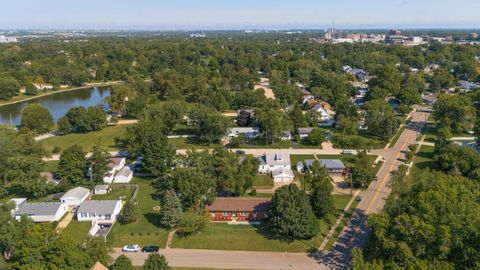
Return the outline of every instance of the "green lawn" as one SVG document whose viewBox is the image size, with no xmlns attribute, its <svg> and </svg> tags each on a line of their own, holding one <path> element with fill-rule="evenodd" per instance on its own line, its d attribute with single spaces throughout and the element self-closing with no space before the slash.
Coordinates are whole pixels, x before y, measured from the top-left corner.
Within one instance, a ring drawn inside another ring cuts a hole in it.
<svg viewBox="0 0 480 270">
<path fill-rule="evenodd" d="M 92 199 L 97 200 L 116 200 L 120 198 L 123 198 L 123 200 L 129 200 L 133 193 L 133 190 L 129 189 L 124 189 L 126 190 L 113 190 L 108 193 L 109 194 L 101 195 L 94 195 L 93 194 Z"/>
<path fill-rule="evenodd" d="M 405 131 L 406 127 L 407 126 L 402 126 L 397 132 L 391 141 L 389 147 L 393 147 L 400 137 L 403 132 Z"/>
<path fill-rule="evenodd" d="M 336 219 L 336 215 L 331 215 L 327 218 L 319 222 L 320 231 L 317 236 L 311 239 L 302 241 L 294 241 L 289 243 L 275 237 L 262 225 L 230 225 L 223 223 L 211 223 L 201 232 L 195 235 L 187 237 L 175 236 L 171 247 L 178 248 L 205 249 L 232 250 L 266 251 L 281 252 L 305 252 L 312 248 L 317 247 L 325 236 Z M 337 209 L 337 214 L 341 212 L 351 197 L 348 195 L 334 195 L 334 204 Z"/>
<path fill-rule="evenodd" d="M 267 175 L 257 175 L 254 182 L 254 186 L 257 188 L 269 188 L 273 187 L 273 180 L 271 176 Z"/>
<path fill-rule="evenodd" d="M 110 150 L 117 150 L 120 148 L 114 145 L 114 137 L 124 138 L 128 125 L 118 125 L 116 126 L 111 126 L 107 127 L 100 131 L 96 131 L 83 134 L 71 134 L 49 138 L 43 141 L 43 143 L 47 150 L 51 151 L 54 146 L 59 146 L 61 150 L 63 150 L 75 144 L 82 146 L 84 151 L 88 152 L 91 151 L 94 146 L 99 145 L 103 148 Z"/>
<path fill-rule="evenodd" d="M 415 168 L 422 169 L 429 168 L 433 169 L 437 169 L 438 168 L 437 164 L 433 161 L 433 154 L 434 148 L 435 147 L 431 146 L 421 145 L 420 149 L 415 158 Z"/>
<path fill-rule="evenodd" d="M 171 144 L 173 144 L 176 148 L 177 149 L 189 149 L 193 148 L 198 149 L 205 149 L 212 148 L 219 145 L 215 144 L 202 144 L 195 138 L 170 138 L 169 140 Z"/>
<path fill-rule="evenodd" d="M 89 229 L 90 230 L 91 226 L 91 222 L 84 221 L 82 222 L 77 221 L 75 217 L 69 224 L 62 232 L 62 234 L 68 237 L 73 241 L 78 244 L 82 244 L 88 234 Z"/>
<path fill-rule="evenodd" d="M 315 156 L 313 155 L 290 155 L 290 158 L 292 167 L 296 167 L 297 162 L 301 161 L 302 162 L 307 159 L 315 159 Z"/>
<path fill-rule="evenodd" d="M 140 185 L 136 199 L 138 201 L 137 210 L 137 221 L 131 224 L 123 225 L 117 222 L 112 229 L 107 239 L 112 243 L 112 247 L 120 247 L 131 243 L 138 244 L 142 246 L 147 245 L 157 245 L 163 248 L 166 244 L 166 240 L 168 235 L 168 231 L 160 227 L 158 223 L 158 213 L 152 208 L 159 205 L 159 201 L 155 198 L 155 190 L 152 184 L 151 179 L 134 177 L 133 183 Z"/>
<path fill-rule="evenodd" d="M 45 162 L 45 164 L 44 171 L 51 172 L 56 172 L 58 168 L 59 161 L 57 160 L 53 160 L 55 161 L 49 161 Z"/>
</svg>

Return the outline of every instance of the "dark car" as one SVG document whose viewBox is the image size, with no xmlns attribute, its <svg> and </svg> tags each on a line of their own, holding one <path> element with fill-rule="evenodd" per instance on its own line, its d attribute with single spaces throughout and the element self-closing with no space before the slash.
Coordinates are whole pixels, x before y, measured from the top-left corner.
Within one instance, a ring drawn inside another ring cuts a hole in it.
<svg viewBox="0 0 480 270">
<path fill-rule="evenodd" d="M 157 246 L 146 246 L 141 249 L 142 252 L 157 253 L 159 251 L 159 247 Z"/>
</svg>

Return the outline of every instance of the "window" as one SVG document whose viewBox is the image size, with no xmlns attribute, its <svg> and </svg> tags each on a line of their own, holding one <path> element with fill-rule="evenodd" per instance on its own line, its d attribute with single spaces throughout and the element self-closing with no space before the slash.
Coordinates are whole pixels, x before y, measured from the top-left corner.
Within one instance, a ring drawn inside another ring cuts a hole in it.
<svg viewBox="0 0 480 270">
<path fill-rule="evenodd" d="M 95 217 L 95 213 L 90 213 L 90 217 Z"/>
<path fill-rule="evenodd" d="M 107 220 L 111 219 L 111 215 L 109 214 L 105 214 L 105 219 L 109 219 Z"/>
<path fill-rule="evenodd" d="M 80 213 L 80 215 L 82 218 L 86 218 L 87 217 L 87 213 L 82 213 L 84 212 Z"/>
<path fill-rule="evenodd" d="M 241 211 L 240 214 L 240 216 L 245 216 L 247 214 L 245 212 Z"/>
<path fill-rule="evenodd" d="M 223 216 L 228 216 L 228 212 L 224 211 L 223 214 Z"/>
<path fill-rule="evenodd" d="M 253 212 L 253 216 L 256 217 L 257 215 L 257 211 L 255 209 Z"/>
</svg>

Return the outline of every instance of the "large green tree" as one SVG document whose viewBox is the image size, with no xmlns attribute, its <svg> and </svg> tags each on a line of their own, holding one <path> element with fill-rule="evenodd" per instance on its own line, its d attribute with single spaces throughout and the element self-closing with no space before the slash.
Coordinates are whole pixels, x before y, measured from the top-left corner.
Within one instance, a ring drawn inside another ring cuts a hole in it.
<svg viewBox="0 0 480 270">
<path fill-rule="evenodd" d="M 308 198 L 307 194 L 299 189 L 296 185 L 292 184 L 277 189 L 271 201 L 268 211 L 268 219 L 269 225 L 274 233 L 281 237 L 289 240 L 304 239 L 309 239 L 317 234 L 319 230 L 319 223 L 315 216 Z"/>
<path fill-rule="evenodd" d="M 49 132 L 53 128 L 54 124 L 53 118 L 49 111 L 44 107 L 36 103 L 32 103 L 22 110 L 21 123 L 21 127 L 26 128 L 32 130 L 36 134 L 43 134 Z"/>
<path fill-rule="evenodd" d="M 68 185 L 77 185 L 81 183 L 85 179 L 87 166 L 87 161 L 85 157 L 85 153 L 80 145 L 74 145 L 62 151 L 60 158 L 58 167 L 57 172 L 62 180 L 63 183 L 68 183 Z"/>
<path fill-rule="evenodd" d="M 143 266 L 143 270 L 169 270 L 170 268 L 168 265 L 166 258 L 162 255 L 158 254 L 149 254 Z"/>
<path fill-rule="evenodd" d="M 160 220 L 161 225 L 165 227 L 172 228 L 176 226 L 179 222 L 183 213 L 182 206 L 181 202 L 176 193 L 172 190 L 167 190 L 163 196 L 161 201 Z"/>
<path fill-rule="evenodd" d="M 367 127 L 370 134 L 377 136 L 386 141 L 392 137 L 395 133 L 398 128 L 399 124 L 393 109 L 386 101 L 378 99 L 370 101 L 365 104 L 366 117 L 365 118 L 365 123 Z"/>
<path fill-rule="evenodd" d="M 331 194 L 333 190 L 333 184 L 332 186 L 333 179 L 330 177 L 326 168 L 321 166 L 319 162 L 315 161 L 311 167 L 311 176 L 311 185 L 312 189 L 310 195 L 310 200 L 313 210 L 315 214 L 318 218 L 322 218 L 326 216 L 334 211 L 333 198 Z"/>
</svg>

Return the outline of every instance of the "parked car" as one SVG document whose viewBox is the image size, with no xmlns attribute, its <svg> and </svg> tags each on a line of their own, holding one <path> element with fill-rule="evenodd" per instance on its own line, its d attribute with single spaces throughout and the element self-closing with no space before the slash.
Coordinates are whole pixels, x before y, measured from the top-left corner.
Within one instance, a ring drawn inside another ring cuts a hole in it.
<svg viewBox="0 0 480 270">
<path fill-rule="evenodd" d="M 139 245 L 131 244 L 132 245 L 127 245 L 122 248 L 122 251 L 125 252 L 136 252 L 140 251 L 140 249 Z"/>
<path fill-rule="evenodd" d="M 355 153 L 355 151 L 353 150 L 345 150 L 341 151 L 341 154 L 344 155 L 354 155 Z"/>
<path fill-rule="evenodd" d="M 145 246 L 140 250 L 143 252 L 155 253 L 159 252 L 159 248 L 160 249 L 158 246 Z"/>
<path fill-rule="evenodd" d="M 245 151 L 241 150 L 236 150 L 235 154 L 236 153 L 238 155 L 245 155 Z"/>
</svg>

